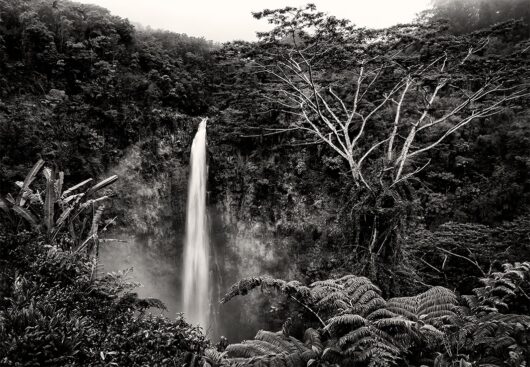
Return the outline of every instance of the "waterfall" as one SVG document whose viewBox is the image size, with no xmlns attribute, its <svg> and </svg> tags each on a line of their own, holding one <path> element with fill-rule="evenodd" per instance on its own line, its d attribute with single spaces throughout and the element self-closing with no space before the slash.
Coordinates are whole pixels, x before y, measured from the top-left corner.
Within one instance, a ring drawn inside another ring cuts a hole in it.
<svg viewBox="0 0 530 367">
<path fill-rule="evenodd" d="M 184 255 L 183 292 L 183 309 L 184 315 L 188 321 L 194 324 L 198 324 L 206 330 L 209 326 L 210 302 L 209 255 L 209 242 L 206 203 L 207 164 L 206 159 L 206 119 L 202 119 L 192 144 L 191 153 L 190 170 L 187 205 L 186 233 Z"/>
</svg>

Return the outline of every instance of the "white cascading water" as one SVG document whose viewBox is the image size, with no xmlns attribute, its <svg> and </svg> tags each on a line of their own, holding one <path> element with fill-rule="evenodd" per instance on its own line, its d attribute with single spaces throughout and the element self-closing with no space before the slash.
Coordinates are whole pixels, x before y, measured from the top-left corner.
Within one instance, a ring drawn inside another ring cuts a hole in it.
<svg viewBox="0 0 530 367">
<path fill-rule="evenodd" d="M 202 119 L 197 132 L 192 143 L 187 208 L 186 231 L 184 255 L 183 292 L 183 309 L 184 315 L 188 322 L 199 325 L 206 330 L 209 326 L 210 302 L 209 255 L 209 242 L 206 203 L 207 164 L 206 159 L 207 150 L 206 129 L 206 119 Z"/>
</svg>

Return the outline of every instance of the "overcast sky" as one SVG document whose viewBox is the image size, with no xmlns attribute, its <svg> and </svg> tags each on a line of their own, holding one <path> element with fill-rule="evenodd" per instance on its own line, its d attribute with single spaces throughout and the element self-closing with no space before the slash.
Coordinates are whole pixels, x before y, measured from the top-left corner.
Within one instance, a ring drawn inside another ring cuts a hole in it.
<svg viewBox="0 0 530 367">
<path fill-rule="evenodd" d="M 252 0 L 82 0 L 78 2 L 97 4 L 108 9 L 114 14 L 156 29 L 164 29 L 199 37 L 219 42 L 238 40 L 255 40 L 255 32 L 268 29 L 267 22 L 263 20 L 259 21 L 252 18 L 251 11 L 261 11 L 265 8 L 273 9 L 288 6 L 302 6 L 309 2 L 315 3 L 318 10 L 326 12 L 337 17 L 350 19 L 355 25 L 378 28 L 411 21 L 418 12 L 425 9 L 429 5 L 429 0 L 309 0 L 302 1 L 296 0 L 268 0 L 264 1 Z"/>
</svg>

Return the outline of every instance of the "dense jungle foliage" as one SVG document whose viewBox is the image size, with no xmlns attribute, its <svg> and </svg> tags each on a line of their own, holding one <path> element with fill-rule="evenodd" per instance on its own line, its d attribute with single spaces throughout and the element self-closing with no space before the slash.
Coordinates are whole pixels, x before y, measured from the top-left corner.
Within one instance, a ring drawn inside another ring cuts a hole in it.
<svg viewBox="0 0 530 367">
<path fill-rule="evenodd" d="M 271 22 L 271 30 L 258 35 L 259 42 L 237 41 L 221 45 L 199 38 L 163 31 L 137 30 L 127 21 L 97 6 L 53 0 L 0 0 L 0 366 L 163 366 L 170 365 L 245 366 L 524 366 L 530 364 L 530 97 L 530 8 L 526 0 L 437 0 L 412 24 L 377 30 L 358 28 L 344 20 L 318 12 L 314 6 L 261 11 L 253 16 Z M 159 252 L 176 264 L 180 256 L 189 147 L 200 116 L 209 116 L 209 195 L 217 300 L 236 306 L 211 305 L 220 329 L 229 339 L 210 340 L 181 316 L 152 316 L 150 311 L 166 307 L 158 299 L 141 297 L 127 271 L 107 273 L 101 267 L 100 250 L 120 240 L 112 236 L 121 232 L 145 241 L 142 253 L 148 260 Z M 235 300 L 256 288 L 273 296 Z M 281 332 L 259 331 L 253 340 L 239 341 L 254 334 L 259 327 Z"/>
</svg>

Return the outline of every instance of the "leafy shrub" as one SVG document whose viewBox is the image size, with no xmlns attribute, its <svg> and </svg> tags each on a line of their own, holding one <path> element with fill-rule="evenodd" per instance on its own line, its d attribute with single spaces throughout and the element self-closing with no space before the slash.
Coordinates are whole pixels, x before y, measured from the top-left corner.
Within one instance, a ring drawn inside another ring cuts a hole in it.
<svg viewBox="0 0 530 367">
<path fill-rule="evenodd" d="M 64 238 L 61 233 L 68 232 L 69 240 L 68 249 L 76 252 L 88 247 L 95 247 L 99 246 L 98 229 L 104 207 L 101 202 L 109 198 L 108 196 L 95 197 L 95 193 L 115 182 L 119 178 L 115 175 L 101 181 L 87 189 L 80 191 L 93 180 L 88 179 L 63 191 L 64 173 L 53 170 L 44 166 L 44 162 L 41 158 L 28 173 L 24 181 L 20 181 L 16 183 L 20 188 L 20 192 L 16 195 L 9 194 L 4 198 L 0 196 L 0 207 L 11 223 L 17 223 L 17 218 L 22 219 L 27 225 L 35 230 L 46 234 L 50 244 L 55 244 L 58 238 Z M 39 190 L 34 190 L 30 186 L 41 170 L 47 182 L 43 191 L 44 197 Z M 87 221 L 91 224 L 89 228 Z"/>
<path fill-rule="evenodd" d="M 128 280 L 126 272 L 97 275 L 97 251 L 80 251 L 89 240 L 96 239 L 103 208 L 94 209 L 88 214 L 84 210 L 100 200 L 91 195 L 114 181 L 116 177 L 109 178 L 80 193 L 75 192 L 91 180 L 87 180 L 62 192 L 63 175 L 59 174 L 57 180 L 53 171 L 45 169 L 46 184 L 43 198 L 38 190 L 33 190 L 29 187 L 44 164 L 40 160 L 20 184 L 21 190 L 17 196 L 10 195 L 2 200 L 5 226 L 0 227 L 0 295 L 0 365 L 87 366 L 125 365 L 133 366 L 182 364 L 204 349 L 205 343 L 201 330 L 186 323 L 180 315 L 173 320 L 145 313 L 150 308 L 166 308 L 158 299 L 140 299 L 133 289 L 138 285 Z M 35 210 L 39 203 L 43 208 L 41 214 Z M 92 223 L 88 231 L 87 223 Z"/>
<path fill-rule="evenodd" d="M 100 366 L 107 365 L 123 365 L 138 366 L 176 363 L 181 365 L 192 353 L 200 353 L 204 345 L 204 338 L 200 330 L 187 324 L 180 316 L 173 320 L 146 314 L 146 310 L 153 307 L 163 307 L 159 300 L 141 299 L 132 291 L 137 284 L 127 281 L 126 273 L 113 273 L 94 279 L 92 275 L 92 262 L 83 255 L 60 250 L 54 247 L 46 246 L 44 242 L 38 242 L 35 251 L 30 251 L 23 266 L 19 266 L 19 275 L 4 274 L 4 282 L 11 285 L 0 301 L 0 365 L 47 365 L 51 366 L 72 365 Z M 19 246 L 27 245 L 20 241 Z"/>
</svg>

